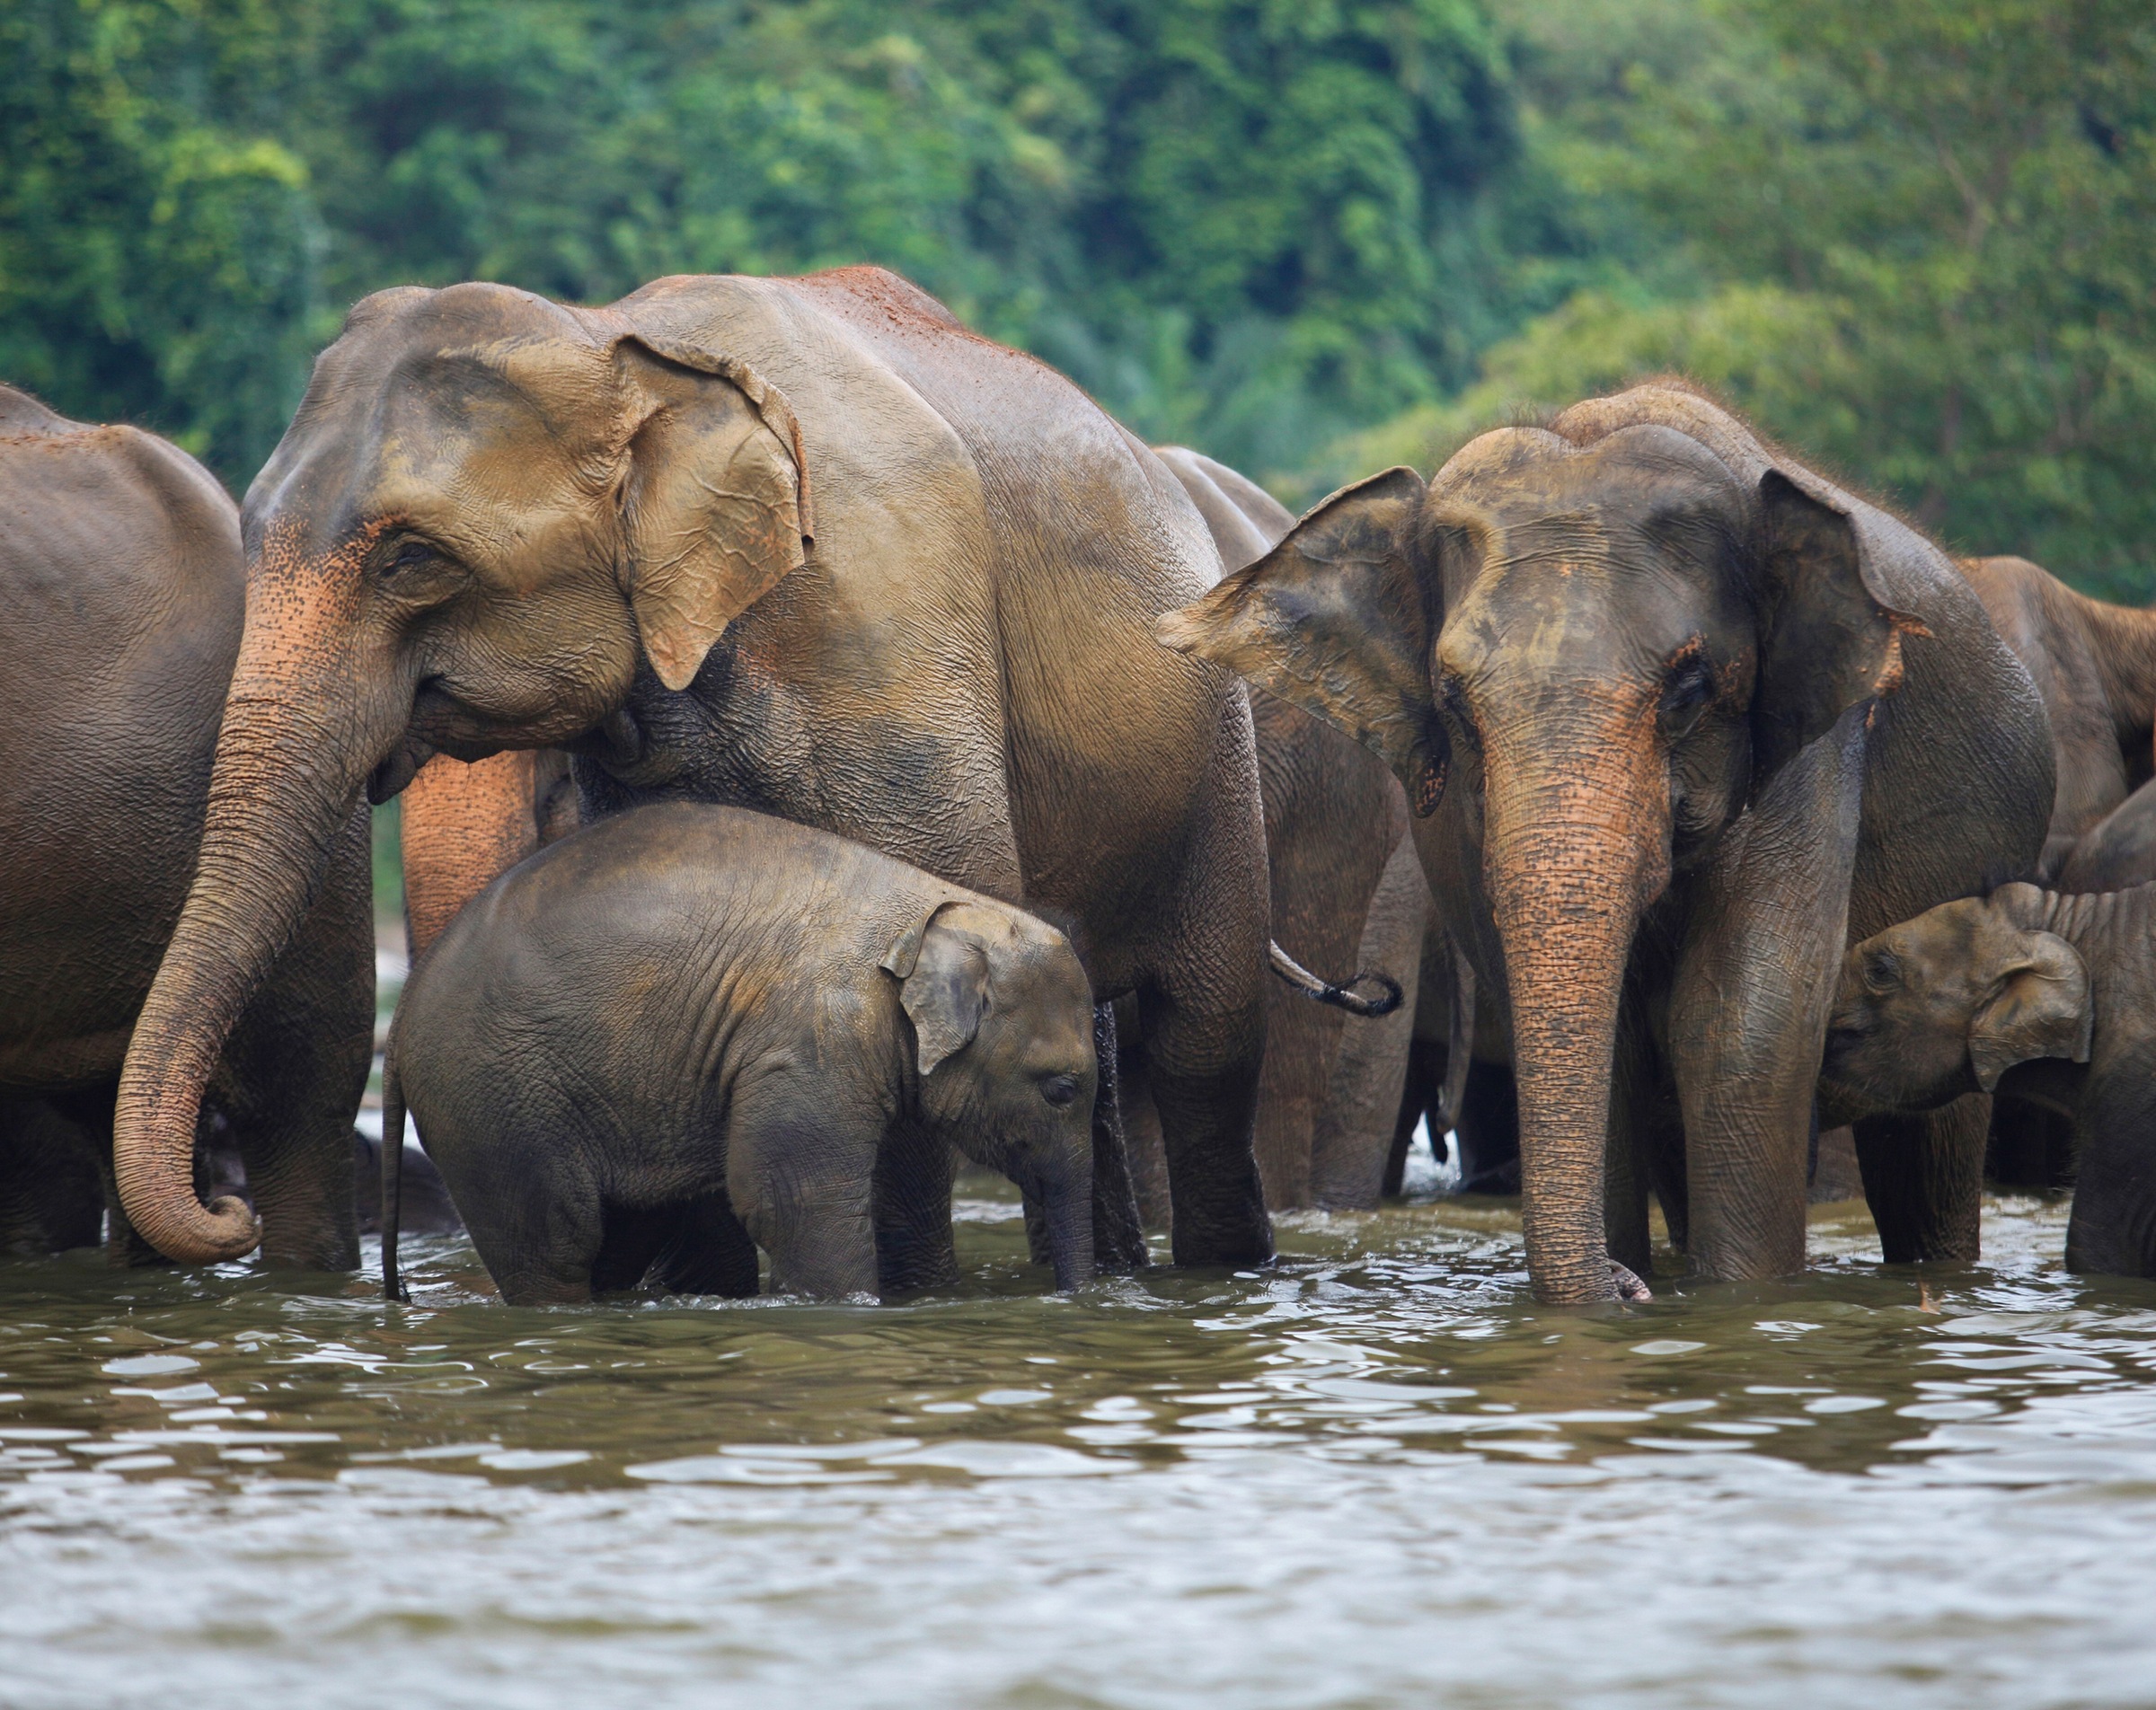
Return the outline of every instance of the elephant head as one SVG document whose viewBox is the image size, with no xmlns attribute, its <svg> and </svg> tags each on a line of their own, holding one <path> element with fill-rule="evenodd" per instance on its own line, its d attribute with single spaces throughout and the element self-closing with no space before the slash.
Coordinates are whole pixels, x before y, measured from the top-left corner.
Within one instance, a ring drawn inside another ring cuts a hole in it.
<svg viewBox="0 0 2156 1710">
<path fill-rule="evenodd" d="M 641 655 L 668 688 L 685 687 L 730 620 L 803 560 L 811 524 L 808 475 L 791 410 L 778 392 L 738 359 L 638 329 L 622 309 L 579 310 L 495 285 L 385 291 L 362 302 L 317 363 L 300 410 L 243 507 L 248 575 L 245 627 L 216 751 L 198 871 L 188 902 L 137 1026 L 121 1082 L 115 1140 L 119 1194 L 137 1230 L 170 1257 L 200 1263 L 244 1254 L 255 1242 L 252 1217 L 234 1201 L 203 1209 L 190 1186 L 198 1104 L 225 1035 L 305 910 L 332 841 L 365 788 L 377 802 L 395 793 L 436 751 L 467 759 L 574 738 L 621 707 Z"/>
<path fill-rule="evenodd" d="M 1990 895 L 1946 903 L 1851 948 L 1844 959 L 1823 1064 L 1823 1081 L 1868 1110 L 1926 1110 L 1971 1091 L 1993 1092 L 2006 1070 L 2037 1058 L 2055 1057 L 2083 1064 L 2090 1061 L 2095 1021 L 2088 965 L 2071 942 L 2046 927 L 2046 895 L 2034 886 L 2014 883 Z"/>
<path fill-rule="evenodd" d="M 1432 888 L 1443 896 L 1462 876 L 1488 899 L 1514 1013 L 1529 1265 L 1539 1298 L 1560 1302 L 1608 1298 L 1614 1288 L 1604 1233 L 1604 1155 L 1618 1007 L 1636 927 L 1674 876 L 1699 862 L 1778 770 L 1854 707 L 1898 686 L 1903 637 L 1922 628 L 1909 615 L 1907 554 L 1937 552 L 1899 524 L 1763 447 L 1735 419 L 1695 393 L 1660 384 L 1574 407 L 1547 428 L 1497 430 L 1471 442 L 1427 483 L 1405 467 L 1378 474 L 1323 500 L 1269 554 L 1158 625 L 1163 643 L 1228 665 L 1271 692 L 1330 719 L 1383 755 L 1405 784 Z"/>
<path fill-rule="evenodd" d="M 1076 955 L 1062 934 L 1016 910 L 954 900 L 932 908 L 892 945 L 880 965 L 898 983 L 899 1001 L 914 1029 L 921 1112 L 972 1160 L 1006 1175 L 1045 1210 L 1057 1288 L 1082 1286 L 1093 1274 L 1091 1127 L 1097 1079 L 1091 985 Z"/>
</svg>

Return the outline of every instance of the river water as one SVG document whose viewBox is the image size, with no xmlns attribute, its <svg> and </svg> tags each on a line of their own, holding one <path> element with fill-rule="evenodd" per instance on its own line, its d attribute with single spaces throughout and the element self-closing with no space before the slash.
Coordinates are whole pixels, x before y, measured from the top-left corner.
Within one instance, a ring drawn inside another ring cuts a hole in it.
<svg viewBox="0 0 2156 1710">
<path fill-rule="evenodd" d="M 904 1306 L 638 1300 L 575 1310 L 502 1308 L 461 1238 L 412 1242 L 413 1303 L 385 1306 L 367 1279 L 270 1277 L 253 1271 L 110 1274 L 93 1255 L 0 1268 L 0 1704 L 13 1709 L 253 1701 L 330 1706 L 2123 1706 L 2156 1704 L 2156 1285 L 2063 1275 L 2063 1206 L 1993 1200 L 1979 1268 L 1886 1271 L 1859 1206 L 1816 1218 L 1812 1274 L 1775 1286 L 1670 1286 L 1648 1307 L 1560 1313 L 1528 1300 L 1516 1216 L 1498 1203 L 1436 1202 L 1366 1216 L 1284 1219 L 1281 1264 L 1262 1275 L 1158 1272 L 1056 1298 L 1030 1266 L 1009 1194 L 971 1179 L 959 1208 L 962 1290 Z"/>
</svg>

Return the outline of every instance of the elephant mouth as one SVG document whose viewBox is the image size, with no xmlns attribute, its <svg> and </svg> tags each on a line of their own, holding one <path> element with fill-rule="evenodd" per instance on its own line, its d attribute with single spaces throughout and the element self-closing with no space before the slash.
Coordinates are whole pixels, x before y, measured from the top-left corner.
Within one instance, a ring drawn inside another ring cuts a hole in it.
<svg viewBox="0 0 2156 1710">
<path fill-rule="evenodd" d="M 388 801 L 402 791 L 436 752 L 432 746 L 415 737 L 407 736 L 368 775 L 367 796 L 371 804 L 378 806 Z"/>
</svg>

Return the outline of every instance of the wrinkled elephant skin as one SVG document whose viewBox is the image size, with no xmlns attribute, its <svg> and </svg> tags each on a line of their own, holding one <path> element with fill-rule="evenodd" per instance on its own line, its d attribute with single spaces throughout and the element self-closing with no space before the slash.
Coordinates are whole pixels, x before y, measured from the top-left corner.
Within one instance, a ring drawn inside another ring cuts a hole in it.
<svg viewBox="0 0 2156 1710">
<path fill-rule="evenodd" d="M 1379 1203 L 1392 1124 L 1405 1075 L 1427 895 L 1409 844 L 1405 797 L 1382 761 L 1324 720 L 1259 689 L 1251 698 L 1265 824 L 1273 939 L 1307 966 L 1392 979 L 1411 999 L 1386 1017 L 1350 1017 L 1277 981 L 1268 985 L 1266 1057 L 1259 1088 L 1255 1147 L 1269 1209 L 1373 1209 Z M 1154 448 L 1195 503 L 1215 541 L 1224 573 L 1240 569 L 1274 547 L 1294 523 L 1284 507 L 1238 472 L 1185 447 Z M 1141 1111 L 1135 1134 L 1156 1132 Z"/>
<path fill-rule="evenodd" d="M 2069 1271 L 2156 1277 L 2156 1115 L 2149 1097 L 2156 1068 L 2156 885 L 2105 895 L 2069 895 L 2012 883 L 1988 896 L 1948 902 L 1853 946 L 1844 960 L 1823 1073 L 1850 1109 L 1931 1110 L 1974 1090 L 1994 1092 L 2056 1112 L 2073 1127 L 2081 1160 L 2065 1246 Z"/>
<path fill-rule="evenodd" d="M 1092 1275 L 1093 1001 L 1087 976 L 1064 936 L 1031 916 L 823 833 L 737 809 L 671 803 L 614 816 L 568 837 L 507 875 L 459 915 L 411 978 L 393 1029 L 392 1119 L 407 1105 L 503 1298 L 514 1303 L 571 1300 L 656 1279 L 682 1291 L 755 1294 L 760 1247 L 785 1291 L 823 1296 L 898 1292 L 951 1282 L 950 1149 L 1011 1177 L 1042 1210 L 1058 1288 L 1078 1287 Z"/>
<path fill-rule="evenodd" d="M 1202 594 L 1217 559 L 1202 521 L 1166 468 L 1053 370 L 966 331 L 933 301 L 888 273 L 858 268 L 804 279 L 672 278 L 604 308 L 573 308 L 492 284 L 381 292 L 356 307 L 244 506 L 248 615 L 213 771 L 201 870 L 137 1030 L 121 1087 L 115 1147 L 145 1185 L 128 1207 L 163 1251 L 190 1261 L 230 1252 L 238 1235 L 179 1188 L 169 1161 L 185 1150 L 210 1060 L 314 891 L 332 839 L 363 790 L 382 800 L 439 753 L 470 762 L 508 749 L 571 745 L 581 807 L 594 815 L 671 796 L 745 806 L 852 837 L 942 878 L 1028 908 L 1068 931 L 1100 999 L 1135 993 L 1149 1078 L 1167 1133 L 1179 1261 L 1262 1264 L 1273 1250 L 1250 1136 L 1263 1029 L 1267 901 L 1260 810 L 1246 697 L 1232 674 L 1152 644 L 1156 615 Z"/>
<path fill-rule="evenodd" d="M 1155 630 L 1166 645 L 1232 665 L 1258 685 L 1333 720 L 1384 757 L 1405 787 L 1432 895 L 1481 982 L 1507 994 L 1517 1091 L 1529 1268 L 1538 1297 L 1559 1303 L 1610 1299 L 1647 1260 L 1645 1193 L 1651 1176 L 1702 1274 L 1740 1278 L 1795 1272 L 1804 1265 L 1805 1178 L 1821 1044 L 1841 954 L 1849 940 L 2035 859 L 2052 807 L 2053 763 L 2042 702 L 1951 560 L 1905 525 L 1769 449 L 1708 399 L 1660 383 L 1573 407 L 1545 429 L 1505 429 L 1471 441 L 1429 481 L 1399 468 L 1346 489 L 1312 510 L 1275 551 Z M 1963 1242 L 1975 1188 L 1932 1164 L 1921 1136 L 1898 1167 L 1952 1185 L 1952 1204 L 1898 1204 L 1887 1247 L 1949 1255 Z"/>
<path fill-rule="evenodd" d="M 110 1150 L 114 1089 L 133 1029 L 196 872 L 212 762 L 243 621 L 244 570 L 236 509 L 208 472 L 169 443 L 131 428 L 69 423 L 18 392 L 0 387 L 0 1179 L 28 1175 L 20 1193 L 0 1188 L 0 1227 L 30 1246 L 94 1241 L 107 1198 L 194 1196 L 195 1116 L 146 1178 Z M 215 1124 L 243 1162 L 254 1210 L 232 1198 L 216 1216 L 233 1254 L 254 1246 L 257 1212 L 270 1263 L 320 1271 L 357 1265 L 351 1135 L 372 1051 L 373 939 L 366 813 L 354 802 L 325 828 L 318 884 L 266 947 L 262 983 L 198 1065 Z M 108 1239 L 116 1261 L 152 1258 L 114 1203 Z M 55 1159 L 66 1142 L 82 1155 L 61 1181 Z M 79 1168 L 104 1180 L 93 1215 Z"/>
</svg>

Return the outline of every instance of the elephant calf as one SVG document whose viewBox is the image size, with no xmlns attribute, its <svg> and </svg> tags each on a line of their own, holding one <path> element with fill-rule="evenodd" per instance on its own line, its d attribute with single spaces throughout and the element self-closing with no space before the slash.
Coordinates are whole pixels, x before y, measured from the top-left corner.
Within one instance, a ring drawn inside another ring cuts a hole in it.
<svg viewBox="0 0 2156 1710">
<path fill-rule="evenodd" d="M 2066 1242 L 2069 1271 L 2156 1276 L 2156 884 L 2104 895 L 2068 895 L 2016 882 L 1984 898 L 1948 902 L 1861 942 L 1847 952 L 1827 1041 L 1823 1080 L 1833 1095 L 1897 1110 L 1932 1109 L 1968 1091 L 1999 1091 L 2057 1110 L 2074 1124 L 2081 1162 Z"/>
<path fill-rule="evenodd" d="M 1029 915 L 835 836 L 738 808 L 667 803 L 600 821 L 514 868 L 457 917 L 410 980 L 394 1027 L 385 1133 L 398 1133 L 407 1103 L 492 1278 L 511 1303 L 570 1301 L 652 1280 L 680 1291 L 755 1294 L 760 1247 L 784 1290 L 823 1296 L 903 1291 L 950 1278 L 950 1148 L 1011 1177 L 1044 1212 L 1057 1287 L 1076 1287 L 1092 1275 L 1091 1132 L 1097 1064 L 1089 979 L 1065 936 Z M 384 1179 L 385 1284 L 395 1295 L 394 1168 Z"/>
</svg>

